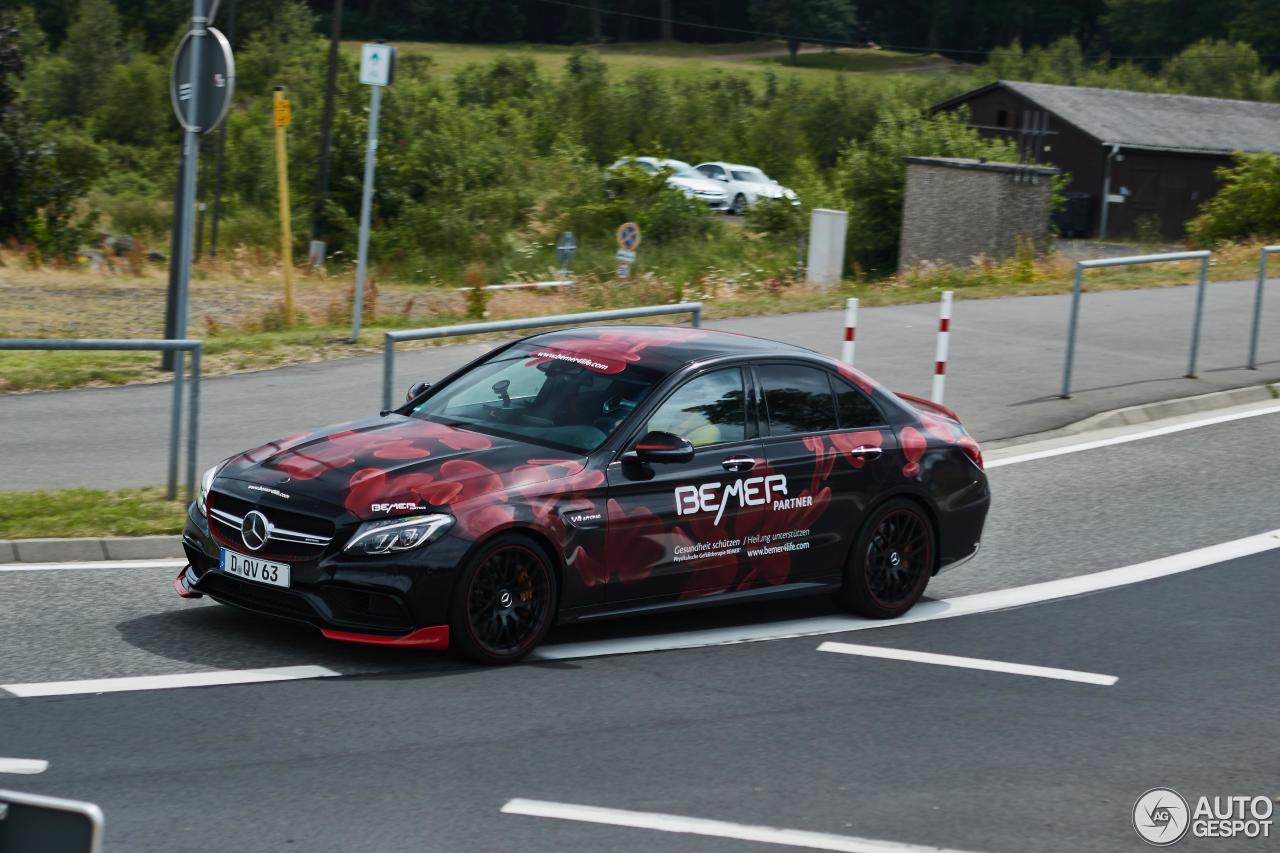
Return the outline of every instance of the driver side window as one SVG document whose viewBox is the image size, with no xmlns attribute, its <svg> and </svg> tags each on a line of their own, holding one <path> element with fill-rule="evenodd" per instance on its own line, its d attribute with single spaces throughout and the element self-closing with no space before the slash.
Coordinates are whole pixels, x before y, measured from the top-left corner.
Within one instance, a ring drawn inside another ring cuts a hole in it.
<svg viewBox="0 0 1280 853">
<path fill-rule="evenodd" d="M 696 448 L 717 444 L 744 440 L 746 433 L 746 418 L 745 395 L 741 370 L 736 367 L 714 371 L 691 379 L 675 391 L 651 416 L 645 431 L 663 431 L 682 437 Z"/>
</svg>

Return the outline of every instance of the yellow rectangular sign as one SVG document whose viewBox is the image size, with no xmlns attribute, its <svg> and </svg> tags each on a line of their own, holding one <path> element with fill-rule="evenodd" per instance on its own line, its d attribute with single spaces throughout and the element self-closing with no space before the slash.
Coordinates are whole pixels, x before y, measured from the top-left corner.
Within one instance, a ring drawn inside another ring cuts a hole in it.
<svg viewBox="0 0 1280 853">
<path fill-rule="evenodd" d="M 290 101 L 285 98 L 279 98 L 274 103 L 274 113 L 275 125 L 278 127 L 286 127 L 290 125 L 291 121 L 291 110 Z"/>
</svg>

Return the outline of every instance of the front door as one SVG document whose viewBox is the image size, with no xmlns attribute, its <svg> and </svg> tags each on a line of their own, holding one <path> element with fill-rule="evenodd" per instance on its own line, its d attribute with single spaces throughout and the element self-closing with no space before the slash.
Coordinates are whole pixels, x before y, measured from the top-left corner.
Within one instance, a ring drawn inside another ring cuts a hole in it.
<svg viewBox="0 0 1280 853">
<path fill-rule="evenodd" d="M 610 580 L 607 599 L 616 602 L 697 596 L 733 589 L 744 575 L 746 527 L 754 521 L 750 510 L 768 501 L 771 485 L 763 474 L 764 458 L 753 420 L 748 419 L 750 397 L 744 373 L 739 367 L 714 369 L 691 378 L 672 392 L 656 409 L 636 436 L 655 430 L 676 434 L 694 445 L 694 458 L 687 463 L 644 463 L 626 459 L 614 462 L 608 469 L 608 524 L 606 556 Z"/>
</svg>

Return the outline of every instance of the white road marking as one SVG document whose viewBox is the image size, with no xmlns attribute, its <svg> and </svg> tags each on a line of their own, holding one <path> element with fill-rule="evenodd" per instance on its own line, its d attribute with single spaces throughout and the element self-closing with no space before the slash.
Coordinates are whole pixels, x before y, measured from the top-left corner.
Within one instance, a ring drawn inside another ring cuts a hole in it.
<svg viewBox="0 0 1280 853">
<path fill-rule="evenodd" d="M 1114 685 L 1118 680 L 1117 676 L 985 659 L 873 646 L 825 641 L 818 646 L 818 651 L 963 668 L 1046 678 L 1106 686 Z"/>
<path fill-rule="evenodd" d="M 530 658 L 537 660 L 558 660 L 733 644 L 815 636 L 907 624 L 995 611 L 1076 596 L 1176 574 L 1280 548 L 1280 528 L 1264 533 L 1124 567 L 1068 578 L 942 600 L 923 600 L 905 615 L 893 621 L 871 620 L 858 617 L 836 615 L 706 630 L 545 646 L 536 650 Z"/>
<path fill-rule="evenodd" d="M 516 798 L 507 802 L 500 810 L 505 814 L 540 817 L 649 830 L 725 838 L 761 843 L 849 853 L 964 853 L 956 850 L 816 832 L 746 824 L 660 813 L 645 812 Z"/>
<path fill-rule="evenodd" d="M 1153 438 L 1189 430 L 1266 415 L 1280 413 L 1280 403 L 1257 409 L 1220 415 L 1158 427 L 1138 432 L 1043 449 L 987 460 L 985 469 L 991 469 L 1131 442 Z"/>
<path fill-rule="evenodd" d="M 7 758 L 0 757 L 0 773 L 31 775 L 43 773 L 49 767 L 49 762 L 45 760 L 35 759 Z"/>
<path fill-rule="evenodd" d="M 341 673 L 323 666 L 304 665 L 242 670 L 216 670 L 204 672 L 52 682 L 43 682 L 0 685 L 0 689 L 21 698 L 90 694 L 268 682 L 341 676 Z"/>
<path fill-rule="evenodd" d="M 119 568 L 137 569 L 158 568 L 181 568 L 187 564 L 186 559 L 171 559 L 137 560 L 112 560 L 59 563 L 14 563 L 0 564 L 0 572 L 60 571 L 90 569 Z"/>
</svg>

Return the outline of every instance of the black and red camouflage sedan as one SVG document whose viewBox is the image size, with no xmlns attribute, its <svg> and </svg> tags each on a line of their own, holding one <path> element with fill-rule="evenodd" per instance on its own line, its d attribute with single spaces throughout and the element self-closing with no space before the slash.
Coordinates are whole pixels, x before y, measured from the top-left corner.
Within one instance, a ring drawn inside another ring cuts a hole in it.
<svg viewBox="0 0 1280 853">
<path fill-rule="evenodd" d="M 913 607 L 933 575 L 976 554 L 990 500 L 980 449 L 951 410 L 908 395 L 893 394 L 857 370 L 802 348 L 739 335 L 678 327 L 604 326 L 543 333 L 510 343 L 458 370 L 436 385 L 415 384 L 405 405 L 378 417 L 297 434 L 233 457 L 205 472 L 198 500 L 190 508 L 182 540 L 190 563 L 174 581 L 177 592 L 311 624 L 333 639 L 390 646 L 456 649 L 484 663 L 514 662 L 527 655 L 556 623 L 808 592 L 833 593 L 855 614 L 893 618 Z"/>
</svg>

